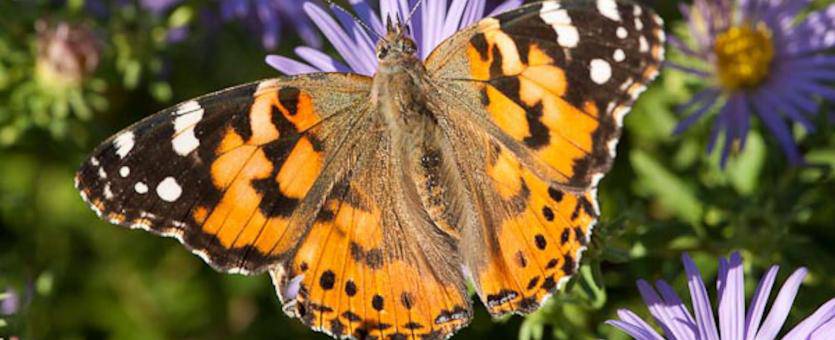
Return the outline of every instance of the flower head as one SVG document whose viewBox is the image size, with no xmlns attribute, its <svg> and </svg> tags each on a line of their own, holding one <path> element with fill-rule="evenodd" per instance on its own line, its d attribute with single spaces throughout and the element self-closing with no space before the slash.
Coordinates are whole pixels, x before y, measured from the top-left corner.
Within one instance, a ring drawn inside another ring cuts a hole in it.
<svg viewBox="0 0 835 340">
<path fill-rule="evenodd" d="M 298 47 L 294 51 L 303 62 L 280 56 L 268 56 L 267 62 L 280 71 L 290 75 L 323 71 L 328 72 L 353 72 L 371 76 L 376 70 L 377 62 L 375 47 L 378 37 L 386 34 L 382 18 L 406 20 L 418 48 L 417 54 L 422 58 L 427 57 L 437 45 L 460 29 L 470 25 L 486 15 L 490 16 L 521 5 L 523 0 L 513 0 L 499 1 L 496 5 L 488 6 L 488 0 L 423 1 L 410 18 L 409 14 L 417 1 L 413 0 L 380 0 L 379 15 L 373 11 L 368 3 L 362 0 L 350 0 L 357 17 L 373 32 L 368 32 L 362 25 L 354 21 L 351 16 L 340 10 L 330 12 L 308 1 L 303 6 L 305 12 L 331 43 L 343 59 L 344 63 L 316 49 L 309 47 Z"/>
<path fill-rule="evenodd" d="M 19 309 L 20 305 L 20 297 L 18 293 L 11 288 L 7 288 L 5 292 L 0 294 L 0 315 L 13 315 L 17 313 Z"/>
<path fill-rule="evenodd" d="M 141 0 L 140 4 L 143 8 L 156 14 L 159 14 L 164 12 L 171 8 L 183 0 Z"/>
<path fill-rule="evenodd" d="M 831 5 L 825 10 L 814 12 L 798 20 L 799 12 L 807 7 L 811 0 L 774 1 L 768 0 L 694 0 L 692 7 L 682 6 L 681 10 L 688 24 L 692 44 L 688 45 L 677 39 L 670 40 L 683 54 L 702 62 L 707 69 L 698 69 L 675 65 L 681 69 L 710 81 L 711 85 L 695 96 L 680 108 L 681 112 L 693 112 L 677 126 L 676 133 L 681 133 L 715 107 L 721 106 L 715 120 L 708 148 L 712 151 L 720 133 L 724 132 L 725 140 L 721 158 L 724 165 L 733 148 L 744 148 L 751 115 L 757 115 L 769 131 L 776 137 L 788 159 L 795 164 L 803 163 L 788 123 L 798 123 L 809 131 L 814 131 L 811 117 L 817 113 L 817 98 L 835 100 L 835 90 L 823 84 L 835 80 L 835 56 L 824 53 L 835 46 L 835 5 Z"/>
<path fill-rule="evenodd" d="M 38 41 L 37 74 L 40 80 L 46 83 L 51 83 L 58 86 L 74 86 L 93 73 L 98 68 L 100 57 L 100 42 L 90 29 L 81 25 L 73 25 L 63 22 L 51 26 L 44 21 L 39 21 L 36 26 L 38 33 Z"/>
<path fill-rule="evenodd" d="M 757 286 L 748 309 L 744 306 L 744 279 L 742 258 L 739 253 L 733 253 L 729 259 L 720 259 L 717 282 L 718 314 L 719 318 L 718 331 L 714 316 L 714 311 L 699 270 L 687 254 L 682 255 L 693 307 L 693 315 L 687 308 L 669 284 L 662 280 L 657 281 L 654 288 L 644 280 L 638 281 L 638 288 L 651 313 L 667 338 L 674 339 L 704 339 L 711 340 L 726 339 L 735 340 L 774 339 L 783 327 L 799 288 L 808 271 L 803 267 L 793 272 L 780 289 L 764 321 L 763 317 L 778 270 L 778 266 L 772 266 Z M 787 333 L 784 339 L 825 339 L 824 335 L 835 334 L 835 297 L 821 306 L 818 310 Z M 619 310 L 618 315 L 621 320 L 611 320 L 607 322 L 638 339 L 664 339 L 650 326 L 630 310 Z"/>
<path fill-rule="evenodd" d="M 304 15 L 298 0 L 221 0 L 221 16 L 223 20 L 228 21 L 234 19 L 242 20 L 261 35 L 262 45 L 267 49 L 274 49 L 278 43 L 282 28 L 287 27 L 293 27 L 305 43 L 315 46 L 320 44 L 319 38 L 307 19 Z"/>
</svg>

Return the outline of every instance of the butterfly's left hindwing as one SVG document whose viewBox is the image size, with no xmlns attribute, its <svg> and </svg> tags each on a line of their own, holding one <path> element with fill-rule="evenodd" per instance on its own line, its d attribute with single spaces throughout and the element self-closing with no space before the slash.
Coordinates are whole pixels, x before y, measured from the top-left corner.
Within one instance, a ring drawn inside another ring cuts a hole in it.
<svg viewBox="0 0 835 340">
<path fill-rule="evenodd" d="M 101 217 L 113 223 L 174 237 L 218 270 L 237 272 L 261 271 L 292 245 L 279 246 L 279 238 L 289 227 L 287 221 L 313 186 L 321 171 L 332 131 L 323 123 L 357 107 L 360 98 L 367 97 L 368 78 L 349 75 L 326 75 L 263 81 L 240 86 L 201 97 L 160 112 L 120 132 L 100 145 L 77 172 L 76 185 L 83 197 Z"/>
</svg>

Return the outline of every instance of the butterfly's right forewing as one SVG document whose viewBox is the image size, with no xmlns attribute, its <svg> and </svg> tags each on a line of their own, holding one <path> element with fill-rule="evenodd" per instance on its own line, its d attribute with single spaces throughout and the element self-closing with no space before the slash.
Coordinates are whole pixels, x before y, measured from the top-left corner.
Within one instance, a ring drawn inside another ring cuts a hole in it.
<svg viewBox="0 0 835 340">
<path fill-rule="evenodd" d="M 434 80 L 438 96 L 432 97 L 437 106 L 446 108 L 440 122 L 448 132 L 474 213 L 463 220 L 462 256 L 482 300 L 493 315 L 532 312 L 565 281 L 575 273 L 599 213 L 596 197 L 597 183 L 611 167 L 620 133 L 622 120 L 637 97 L 657 74 L 663 55 L 664 34 L 660 18 L 646 7 L 624 1 L 608 0 L 566 0 L 534 3 L 480 22 L 448 39 L 431 54 L 426 65 Z"/>
</svg>

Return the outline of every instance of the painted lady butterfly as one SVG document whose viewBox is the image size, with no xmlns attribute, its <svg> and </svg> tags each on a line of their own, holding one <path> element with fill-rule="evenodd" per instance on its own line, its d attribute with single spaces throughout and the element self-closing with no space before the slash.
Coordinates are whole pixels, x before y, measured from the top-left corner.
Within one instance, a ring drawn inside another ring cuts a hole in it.
<svg viewBox="0 0 835 340">
<path fill-rule="evenodd" d="M 473 313 L 465 282 L 470 279 L 491 315 L 533 312 L 575 272 L 598 215 L 596 184 L 611 167 L 624 114 L 657 73 L 664 54 L 662 20 L 645 7 L 611 0 L 567 0 L 534 3 L 481 21 L 446 40 L 423 62 L 415 56 L 415 45 L 404 26 L 394 24 L 378 46 L 379 68 L 373 78 L 354 74 L 324 73 L 280 78 L 243 85 L 188 101 L 144 119 L 101 144 L 77 173 L 77 188 L 98 214 L 109 222 L 174 237 L 219 271 L 251 274 L 269 271 L 286 312 L 313 328 L 335 336 L 403 338 L 446 338 L 468 323 Z"/>
</svg>

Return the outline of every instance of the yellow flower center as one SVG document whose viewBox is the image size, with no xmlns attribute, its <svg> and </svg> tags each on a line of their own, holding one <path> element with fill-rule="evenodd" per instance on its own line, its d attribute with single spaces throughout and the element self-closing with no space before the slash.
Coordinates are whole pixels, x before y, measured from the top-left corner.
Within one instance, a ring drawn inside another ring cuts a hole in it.
<svg viewBox="0 0 835 340">
<path fill-rule="evenodd" d="M 753 27 L 747 26 L 735 26 L 720 34 L 715 38 L 714 50 L 717 60 L 717 72 L 720 83 L 727 89 L 732 90 L 754 87 L 761 84 L 768 75 L 774 55 L 774 50 L 771 32 L 763 23 Z"/>
</svg>

